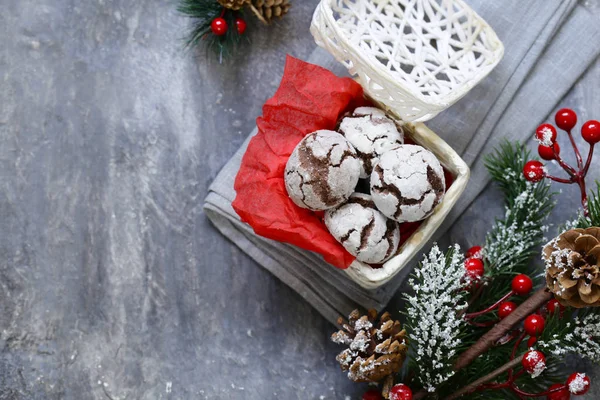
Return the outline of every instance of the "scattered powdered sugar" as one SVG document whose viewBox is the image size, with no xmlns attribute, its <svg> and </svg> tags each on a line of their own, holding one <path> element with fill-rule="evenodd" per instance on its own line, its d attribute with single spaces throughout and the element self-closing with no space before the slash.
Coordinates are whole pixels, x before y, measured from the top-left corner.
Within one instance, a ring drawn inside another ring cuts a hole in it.
<svg viewBox="0 0 600 400">
<path fill-rule="evenodd" d="M 576 394 L 582 393 L 586 389 L 589 384 L 589 382 L 585 379 L 587 374 L 583 373 L 577 373 L 574 379 L 570 382 L 568 386 L 571 393 Z"/>
</svg>

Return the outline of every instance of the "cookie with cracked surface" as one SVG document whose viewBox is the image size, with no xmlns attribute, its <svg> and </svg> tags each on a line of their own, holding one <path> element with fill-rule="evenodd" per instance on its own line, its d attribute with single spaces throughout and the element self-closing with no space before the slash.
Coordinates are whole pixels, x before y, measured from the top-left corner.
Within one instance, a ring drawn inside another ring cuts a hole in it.
<svg viewBox="0 0 600 400">
<path fill-rule="evenodd" d="M 383 111 L 377 108 L 371 107 L 359 107 L 353 111 L 353 113 L 343 118 L 339 126 L 338 130 L 353 146 L 357 152 L 361 163 L 361 178 L 368 178 L 372 171 L 374 165 L 376 165 L 381 155 L 390 150 L 404 143 L 404 133 L 402 129 L 397 127 L 393 120 L 387 117 Z"/>
<path fill-rule="evenodd" d="M 355 151 L 351 144 L 341 135 L 337 132 L 325 130 L 320 130 L 306 136 L 296 147 L 287 162 L 285 172 L 285 184 L 288 195 L 296 205 L 315 211 L 326 210 L 337 206 L 346 201 L 354 191 L 360 175 L 360 164 Z"/>
<path fill-rule="evenodd" d="M 433 153 L 418 145 L 400 145 L 397 149 L 389 151 L 381 156 L 378 164 L 374 167 L 371 177 L 371 194 L 378 209 L 386 216 L 400 222 L 413 222 L 422 220 L 430 215 L 438 204 L 442 201 L 445 191 L 444 171 L 439 161 Z"/>
<path fill-rule="evenodd" d="M 400 231 L 398 223 L 385 217 L 376 207 L 370 195 L 354 193 L 345 204 L 326 212 L 324 220 L 329 231 L 346 249 L 360 261 L 371 264 L 383 263 L 395 254 L 398 248 L 400 239 Z"/>
</svg>

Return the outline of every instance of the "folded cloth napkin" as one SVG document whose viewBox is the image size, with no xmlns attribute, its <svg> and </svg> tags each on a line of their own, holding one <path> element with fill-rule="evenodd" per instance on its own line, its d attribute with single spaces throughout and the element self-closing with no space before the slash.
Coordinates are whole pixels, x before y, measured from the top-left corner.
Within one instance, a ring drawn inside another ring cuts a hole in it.
<svg viewBox="0 0 600 400">
<path fill-rule="evenodd" d="M 490 152 L 503 138 L 527 140 L 540 122 L 546 117 L 600 53 L 600 29 L 598 8 L 588 3 L 578 3 L 574 0 L 541 0 L 524 2 L 517 0 L 498 2 L 472 0 L 468 3 L 493 27 L 505 45 L 505 57 L 492 73 L 463 99 L 427 124 L 459 152 L 472 169 L 472 178 L 467 189 L 436 236 L 442 235 L 489 183 L 482 156 Z M 255 130 L 213 181 L 204 205 L 207 216 L 220 231 L 260 264 L 296 291 L 333 323 L 339 315 L 346 315 L 358 305 L 367 308 L 383 309 L 411 269 L 406 268 L 388 283 L 375 290 L 366 290 L 349 279 L 345 272 L 326 264 L 320 256 L 289 245 L 256 236 L 250 227 L 240 222 L 230 203 L 236 198 L 233 185 L 243 154 Z M 322 49 L 317 48 L 307 61 L 325 67 L 340 75 L 348 74 L 343 67 Z"/>
</svg>

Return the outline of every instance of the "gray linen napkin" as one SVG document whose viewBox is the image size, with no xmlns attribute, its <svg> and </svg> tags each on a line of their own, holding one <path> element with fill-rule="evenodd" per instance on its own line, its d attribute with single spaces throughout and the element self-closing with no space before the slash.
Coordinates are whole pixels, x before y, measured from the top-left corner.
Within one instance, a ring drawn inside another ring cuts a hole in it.
<svg viewBox="0 0 600 400">
<path fill-rule="evenodd" d="M 492 25 L 505 45 L 505 58 L 492 73 L 463 99 L 427 124 L 460 153 L 472 169 L 472 178 L 467 189 L 436 236 L 442 235 L 486 186 L 489 180 L 484 167 L 482 155 L 490 152 L 502 138 L 526 140 L 599 54 L 600 27 L 597 9 L 574 1 L 551 0 L 490 2 L 485 0 L 472 0 L 468 3 Z M 317 255 L 292 246 L 256 236 L 250 227 L 241 223 L 231 206 L 235 193 L 233 185 L 243 154 L 254 131 L 214 180 L 204 206 L 207 216 L 220 231 L 260 264 L 300 294 L 329 320 L 334 321 L 340 315 L 345 315 L 358 305 L 379 310 L 387 304 L 411 268 L 406 268 L 390 282 L 375 290 L 363 289 L 348 278 L 345 273 L 327 264 Z M 317 48 L 308 61 L 325 67 L 340 75 L 348 75 L 343 67 L 322 49 Z"/>
</svg>

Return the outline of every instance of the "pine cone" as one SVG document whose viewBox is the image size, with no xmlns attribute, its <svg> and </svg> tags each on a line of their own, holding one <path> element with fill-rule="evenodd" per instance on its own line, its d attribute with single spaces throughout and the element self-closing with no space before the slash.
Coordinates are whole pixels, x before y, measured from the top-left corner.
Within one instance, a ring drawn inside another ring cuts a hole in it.
<svg viewBox="0 0 600 400">
<path fill-rule="evenodd" d="M 548 288 L 563 305 L 571 306 L 577 308 L 600 306 L 600 228 L 594 227 L 586 229 L 575 229 L 565 232 L 544 247 L 544 259 L 546 266 L 546 279 Z"/>
<path fill-rule="evenodd" d="M 242 8 L 247 4 L 250 3 L 250 0 L 217 0 L 223 7 L 234 10 L 238 10 Z"/>
<path fill-rule="evenodd" d="M 378 313 L 374 310 L 369 310 L 368 315 L 361 316 L 357 309 L 350 314 L 348 323 L 340 317 L 337 322 L 344 328 L 333 334 L 331 339 L 336 343 L 350 346 L 336 357 L 343 371 L 348 371 L 348 377 L 355 382 L 378 382 L 399 371 L 405 359 L 408 348 L 407 345 L 406 332 L 401 329 L 400 322 L 392 320 L 389 313 L 385 313 L 381 316 L 377 328 L 375 323 Z"/>
<path fill-rule="evenodd" d="M 291 6 L 290 0 L 251 0 L 251 9 L 255 14 L 263 23 L 268 24 L 272 21 L 275 17 L 280 18 L 288 12 Z"/>
</svg>

